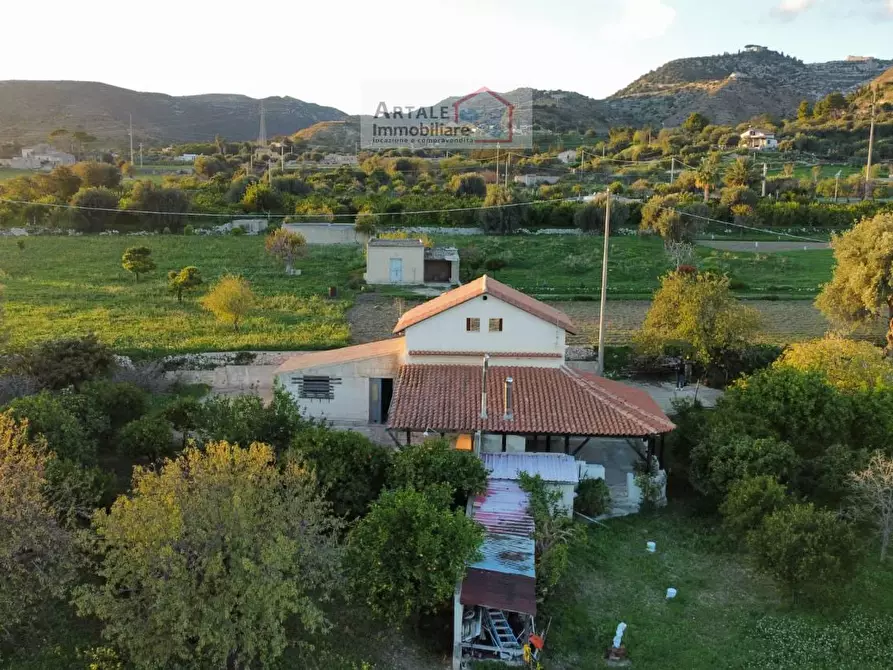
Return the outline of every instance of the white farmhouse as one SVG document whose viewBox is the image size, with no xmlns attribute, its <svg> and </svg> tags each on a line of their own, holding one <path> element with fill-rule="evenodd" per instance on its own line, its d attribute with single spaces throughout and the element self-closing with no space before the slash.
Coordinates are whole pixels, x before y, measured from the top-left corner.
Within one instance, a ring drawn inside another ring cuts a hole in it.
<svg viewBox="0 0 893 670">
<path fill-rule="evenodd" d="M 570 439 L 604 436 L 647 440 L 651 454 L 657 437 L 675 427 L 646 392 L 565 366 L 566 334 L 577 330 L 567 315 L 485 275 L 405 312 L 394 327 L 394 338 L 335 350 L 293 356 L 276 371 L 277 380 L 292 393 L 304 414 L 340 424 L 386 424 L 393 438 L 433 432 L 449 435 L 458 448 L 470 448 L 473 435 L 478 434 L 482 452 L 570 451 Z"/>
<path fill-rule="evenodd" d="M 752 150 L 774 150 L 778 148 L 778 143 L 774 133 L 754 128 L 748 128 L 748 130 L 741 134 L 741 141 L 740 145 Z"/>
<path fill-rule="evenodd" d="M 47 144 L 40 144 L 33 147 L 21 149 L 21 156 L 3 160 L 0 164 L 15 169 L 42 170 L 49 171 L 61 165 L 73 165 L 76 161 L 75 155 L 60 151 Z"/>
<path fill-rule="evenodd" d="M 458 250 L 453 247 L 426 248 L 421 239 L 386 239 L 376 238 L 368 241 L 366 252 L 366 272 L 363 279 L 369 284 L 386 285 L 459 284 L 459 259 Z"/>
<path fill-rule="evenodd" d="M 577 154 L 576 150 L 567 150 L 562 152 L 557 155 L 558 160 L 565 164 L 568 164 L 577 162 Z"/>
<path fill-rule="evenodd" d="M 554 185 L 560 180 L 560 176 L 554 175 L 523 174 L 525 175 L 516 175 L 513 180 L 516 183 L 518 183 L 528 187 L 537 186 L 543 184 Z"/>
</svg>

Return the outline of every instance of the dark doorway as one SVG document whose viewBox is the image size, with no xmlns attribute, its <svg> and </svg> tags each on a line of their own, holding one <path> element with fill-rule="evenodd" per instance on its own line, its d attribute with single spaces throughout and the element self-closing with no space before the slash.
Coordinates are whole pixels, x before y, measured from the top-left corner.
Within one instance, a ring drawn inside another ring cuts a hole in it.
<svg viewBox="0 0 893 670">
<path fill-rule="evenodd" d="M 424 260 L 424 281 L 436 283 L 449 283 L 451 276 L 451 265 L 450 261 L 440 260 Z"/>
<path fill-rule="evenodd" d="M 375 424 L 383 424 L 387 422 L 388 415 L 393 395 L 393 379 L 387 378 L 370 378 L 369 383 L 369 422 Z"/>
</svg>

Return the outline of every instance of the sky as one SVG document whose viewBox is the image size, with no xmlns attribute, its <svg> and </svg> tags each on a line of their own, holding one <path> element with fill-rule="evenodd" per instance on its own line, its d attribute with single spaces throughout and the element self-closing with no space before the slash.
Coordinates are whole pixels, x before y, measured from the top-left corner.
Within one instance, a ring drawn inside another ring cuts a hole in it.
<svg viewBox="0 0 893 670">
<path fill-rule="evenodd" d="M 288 96 L 354 113 L 373 113 L 376 100 L 390 105 L 426 105 L 485 86 L 503 92 L 522 86 L 575 91 L 596 98 L 603 98 L 671 59 L 738 51 L 747 43 L 761 44 L 809 62 L 844 59 L 847 55 L 870 55 L 893 60 L 893 0 L 405 0 L 390 3 L 365 0 L 268 0 L 250 3 L 164 0 L 133 4 L 112 0 L 45 0 L 41 2 L 11 2 L 2 9 L 4 32 L 0 79 L 20 79 L 98 81 L 127 88 L 171 94 L 236 93 L 257 97 Z"/>
</svg>

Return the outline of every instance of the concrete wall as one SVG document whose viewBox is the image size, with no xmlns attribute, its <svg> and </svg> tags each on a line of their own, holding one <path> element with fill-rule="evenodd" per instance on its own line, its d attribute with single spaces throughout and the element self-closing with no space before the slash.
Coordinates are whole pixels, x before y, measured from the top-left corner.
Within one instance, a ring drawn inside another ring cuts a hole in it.
<svg viewBox="0 0 893 670">
<path fill-rule="evenodd" d="M 368 240 L 368 235 L 356 232 L 353 224 L 307 223 L 289 223 L 283 225 L 283 229 L 302 234 L 309 245 L 364 245 Z"/>
<path fill-rule="evenodd" d="M 380 357 L 288 372 L 278 375 L 279 380 L 294 397 L 296 403 L 307 416 L 326 419 L 338 423 L 367 423 L 369 419 L 369 378 L 396 378 L 400 362 L 395 354 Z M 304 376 L 325 376 L 340 379 L 340 383 L 334 384 L 334 399 L 324 399 L 300 398 L 298 394 L 298 380 Z"/>
<path fill-rule="evenodd" d="M 368 284 L 391 284 L 390 271 L 390 260 L 394 258 L 402 258 L 402 284 L 419 285 L 424 283 L 424 249 L 421 245 L 417 247 L 385 246 L 367 246 L 367 261 L 365 279 Z"/>
<path fill-rule="evenodd" d="M 543 320 L 492 296 L 480 296 L 409 327 L 406 331 L 406 350 L 445 351 L 466 351 L 495 353 L 506 352 L 529 352 L 557 354 L 562 358 L 535 359 L 526 363 L 544 367 L 556 367 L 562 364 L 565 350 L 565 331 L 560 327 Z M 493 357 L 490 365 L 521 365 L 525 363 L 522 359 Z M 481 327 L 480 332 L 466 332 L 466 318 L 480 318 Z M 503 318 L 503 328 L 502 332 L 489 332 L 489 318 Z M 410 357 L 407 362 L 418 363 L 439 362 L 427 357 Z M 447 362 L 459 362 L 454 358 Z"/>
</svg>

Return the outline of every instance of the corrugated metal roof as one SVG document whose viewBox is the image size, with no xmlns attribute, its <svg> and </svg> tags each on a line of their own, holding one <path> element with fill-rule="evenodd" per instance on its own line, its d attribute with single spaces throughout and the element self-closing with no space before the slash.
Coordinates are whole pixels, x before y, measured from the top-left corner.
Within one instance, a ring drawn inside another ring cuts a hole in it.
<svg viewBox="0 0 893 670">
<path fill-rule="evenodd" d="M 579 480 L 578 466 L 575 458 L 565 454 L 539 453 L 484 453 L 482 458 L 491 478 L 497 480 L 518 480 L 520 472 L 525 472 L 532 476 L 539 475 L 545 482 L 566 483 L 576 484 Z"/>
<path fill-rule="evenodd" d="M 462 586 L 461 603 L 491 607 L 525 613 L 535 614 L 535 546 L 533 538 L 534 523 L 529 511 L 529 498 L 516 481 L 489 479 L 486 491 L 474 499 L 472 506 L 472 518 L 485 528 L 485 536 L 481 549 L 482 558 L 470 566 Z"/>
</svg>

